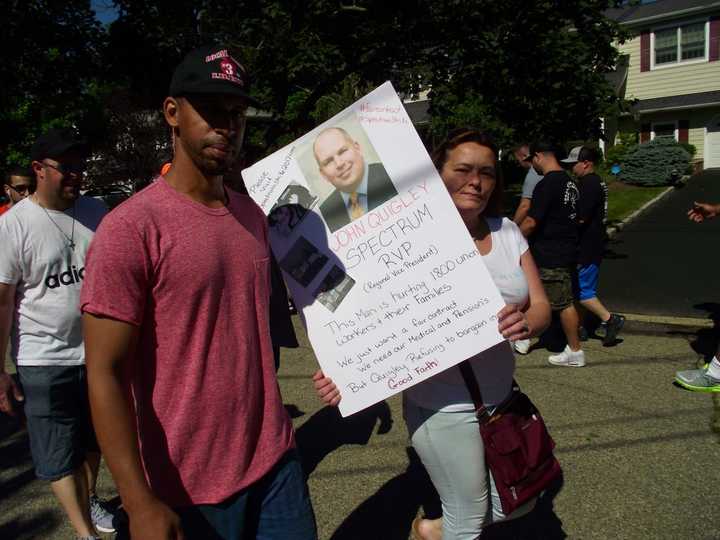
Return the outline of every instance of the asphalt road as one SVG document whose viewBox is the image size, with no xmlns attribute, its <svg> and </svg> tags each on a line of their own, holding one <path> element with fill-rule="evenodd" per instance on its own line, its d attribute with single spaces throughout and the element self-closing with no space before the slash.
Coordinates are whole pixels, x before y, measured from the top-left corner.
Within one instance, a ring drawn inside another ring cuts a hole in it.
<svg viewBox="0 0 720 540">
<path fill-rule="evenodd" d="M 510 525 L 491 526 L 482 538 L 575 539 L 720 539 L 720 523 L 715 518 L 720 502 L 717 465 L 720 452 L 720 396 L 692 394 L 671 385 L 674 371 L 691 367 L 715 345 L 710 330 L 654 336 L 628 335 L 616 347 L 604 348 L 595 339 L 587 344 L 588 366 L 582 369 L 556 368 L 545 363 L 546 351 L 540 349 L 518 360 L 517 379 L 542 411 L 557 443 L 557 454 L 564 469 L 564 481 L 545 496 L 532 514 Z M 303 335 L 301 348 L 284 352 L 279 378 L 287 408 L 293 412 L 322 540 L 379 539 L 406 540 L 413 517 L 425 504 L 426 512 L 437 512 L 437 500 L 421 469 L 408 458 L 407 439 L 398 396 L 368 411 L 343 420 L 332 410 L 320 407 L 309 380 L 317 365 Z M 73 535 L 45 485 L 34 479 L 24 431 L 10 433 L 12 426 L 0 421 L 0 539 L 68 539 Z M 114 496 L 112 481 L 104 470 L 100 483 L 100 493 L 106 497 Z"/>
<path fill-rule="evenodd" d="M 674 190 L 628 225 L 610 242 L 601 268 L 599 296 L 611 310 L 624 313 L 689 317 L 712 317 L 720 319 L 720 219 L 697 224 L 688 220 L 686 214 L 694 201 L 720 203 L 720 168 L 694 176 L 684 188 Z"/>
</svg>

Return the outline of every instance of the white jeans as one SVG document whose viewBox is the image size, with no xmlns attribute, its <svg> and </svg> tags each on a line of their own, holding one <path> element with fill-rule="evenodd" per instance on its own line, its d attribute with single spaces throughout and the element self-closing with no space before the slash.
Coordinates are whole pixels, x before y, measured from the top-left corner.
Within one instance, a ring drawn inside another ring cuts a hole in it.
<svg viewBox="0 0 720 540">
<path fill-rule="evenodd" d="M 423 463 L 440 497 L 443 511 L 443 540 L 475 540 L 485 526 L 505 519 L 494 481 L 485 463 L 484 448 L 475 411 L 447 412 L 433 411 L 419 407 L 407 398 L 403 400 L 404 415 L 412 444 Z M 522 516 L 534 507 L 535 499 L 512 513 L 511 518 Z"/>
<path fill-rule="evenodd" d="M 485 452 L 475 411 L 448 412 L 433 411 L 419 407 L 406 398 L 403 404 L 405 418 L 412 443 L 440 496 L 443 512 L 443 540 L 475 540 L 485 526 L 505 518 L 494 481 L 485 464 Z"/>
</svg>

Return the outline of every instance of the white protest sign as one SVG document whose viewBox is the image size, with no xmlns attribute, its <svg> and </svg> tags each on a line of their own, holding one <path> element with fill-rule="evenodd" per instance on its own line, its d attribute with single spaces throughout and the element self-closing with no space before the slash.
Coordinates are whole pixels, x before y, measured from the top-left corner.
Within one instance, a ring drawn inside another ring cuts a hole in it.
<svg viewBox="0 0 720 540">
<path fill-rule="evenodd" d="M 271 245 L 297 306 L 301 310 L 312 346 L 324 373 L 333 379 L 342 394 L 340 413 L 346 417 L 426 379 L 504 340 L 497 330 L 496 313 L 505 305 L 467 230 L 391 84 L 387 82 L 321 126 L 242 172 L 248 192 L 269 216 Z"/>
</svg>

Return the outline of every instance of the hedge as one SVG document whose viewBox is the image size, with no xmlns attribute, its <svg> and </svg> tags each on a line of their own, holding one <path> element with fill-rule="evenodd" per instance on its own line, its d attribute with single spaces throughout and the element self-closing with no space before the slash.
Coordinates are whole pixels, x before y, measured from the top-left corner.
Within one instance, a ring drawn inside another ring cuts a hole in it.
<svg viewBox="0 0 720 540">
<path fill-rule="evenodd" d="M 637 145 L 628 151 L 621 166 L 620 178 L 625 182 L 630 184 L 650 186 L 655 185 L 668 185 L 680 178 L 688 169 L 691 156 L 683 147 L 672 139 L 657 138 L 649 142 Z"/>
</svg>

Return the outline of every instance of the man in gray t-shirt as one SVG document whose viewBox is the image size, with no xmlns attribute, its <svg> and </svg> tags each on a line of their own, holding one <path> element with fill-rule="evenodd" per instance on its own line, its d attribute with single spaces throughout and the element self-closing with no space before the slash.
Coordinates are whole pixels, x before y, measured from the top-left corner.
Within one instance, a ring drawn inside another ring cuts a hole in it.
<svg viewBox="0 0 720 540">
<path fill-rule="evenodd" d="M 532 195 L 536 185 L 543 177 L 536 172 L 529 161 L 525 161 L 530 149 L 526 143 L 517 147 L 513 151 L 516 159 L 520 166 L 527 170 L 522 189 L 521 199 L 513 219 L 514 222 L 519 225 L 527 215 L 531 204 Z"/>
</svg>

